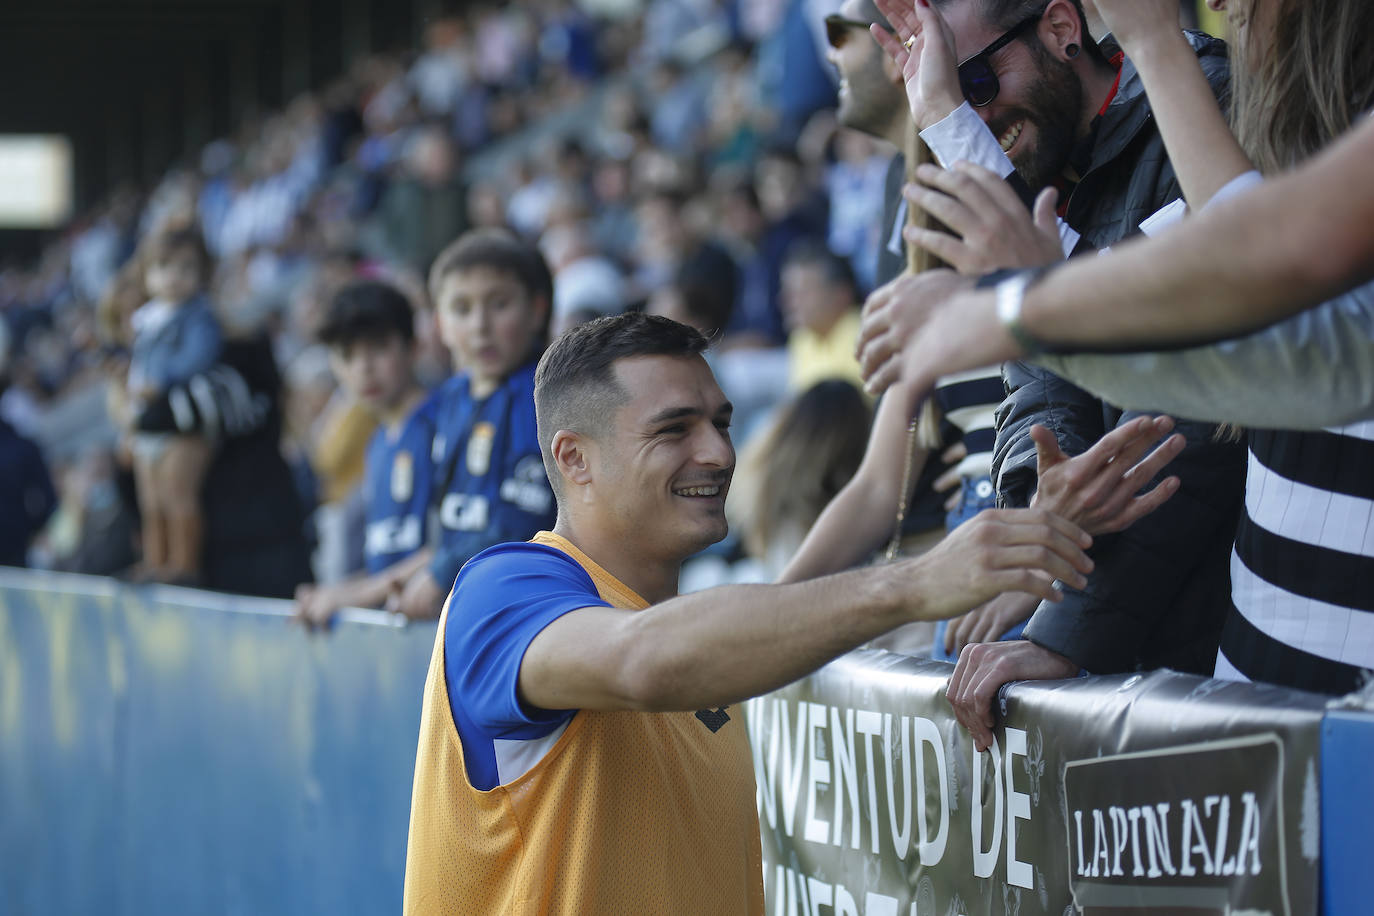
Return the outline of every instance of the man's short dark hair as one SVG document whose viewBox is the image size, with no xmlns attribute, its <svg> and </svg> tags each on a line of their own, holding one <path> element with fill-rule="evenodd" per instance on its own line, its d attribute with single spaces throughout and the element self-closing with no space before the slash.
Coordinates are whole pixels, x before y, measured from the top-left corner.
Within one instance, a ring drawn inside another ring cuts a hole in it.
<svg viewBox="0 0 1374 916">
<path fill-rule="evenodd" d="M 431 298 L 437 302 L 441 282 L 450 274 L 476 268 L 488 268 L 500 271 L 514 278 L 531 298 L 543 298 L 547 305 L 542 338 L 547 338 L 548 324 L 552 312 L 553 280 L 547 263 L 538 248 L 519 239 L 507 230 L 496 228 L 482 228 L 465 233 L 439 253 L 431 267 L 428 280 Z"/>
<path fill-rule="evenodd" d="M 548 476 L 556 494 L 561 495 L 561 476 L 552 458 L 551 443 L 556 432 L 565 429 L 592 436 L 604 434 L 615 410 L 629 398 L 614 376 L 614 364 L 619 360 L 643 356 L 692 356 L 704 352 L 708 340 L 695 329 L 663 317 L 637 312 L 628 313 L 600 318 L 572 328 L 555 340 L 539 361 L 535 376 L 535 399 L 538 437 Z"/>
<path fill-rule="evenodd" d="M 347 348 L 364 339 L 382 339 L 398 337 L 407 344 L 414 340 L 414 318 L 412 305 L 406 296 L 390 284 L 374 280 L 362 280 L 349 283 L 338 291 L 331 300 L 318 334 L 319 340 L 327 346 Z"/>
</svg>

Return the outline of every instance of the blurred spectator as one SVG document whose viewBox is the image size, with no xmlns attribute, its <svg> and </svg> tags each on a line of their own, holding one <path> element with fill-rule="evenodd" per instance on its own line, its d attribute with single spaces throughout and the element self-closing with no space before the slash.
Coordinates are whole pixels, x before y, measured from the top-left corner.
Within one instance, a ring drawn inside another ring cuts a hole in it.
<svg viewBox="0 0 1374 916">
<path fill-rule="evenodd" d="M 666 150 L 693 152 L 698 151 L 700 135 L 707 121 L 707 97 L 709 86 L 704 74 L 692 73 L 675 60 L 665 60 L 656 67 L 652 76 L 652 91 L 657 100 L 651 111 L 650 118 L 651 137 L 656 145 Z"/>
<path fill-rule="evenodd" d="M 281 384 L 268 338 L 263 333 L 227 338 L 220 363 L 148 405 L 136 421 L 138 430 L 159 433 L 200 434 L 219 442 L 204 485 L 205 534 L 200 584 L 209 589 L 290 599 L 297 585 L 311 579 L 304 529 L 304 514 L 293 480 L 279 450 L 282 433 Z M 189 405 L 189 412 L 174 408 L 173 402 Z"/>
<path fill-rule="evenodd" d="M 88 302 L 97 301 L 113 279 L 119 267 L 132 252 L 133 244 L 132 228 L 137 204 L 136 196 L 131 191 L 124 190 L 116 193 L 108 204 L 103 207 L 91 225 L 79 233 L 72 243 L 71 260 L 71 274 L 74 291 Z"/>
<path fill-rule="evenodd" d="M 297 474 L 307 473 L 317 503 L 313 514 L 317 543 L 314 578 L 325 584 L 337 582 L 362 566 L 365 519 L 361 488 L 367 444 L 375 432 L 377 421 L 349 392 L 339 389 L 334 382 L 326 349 L 318 344 L 300 353 L 289 366 L 289 414 Z"/>
<path fill-rule="evenodd" d="M 713 69 L 713 79 L 708 100 L 707 124 L 701 141 L 707 167 L 713 171 L 722 168 L 749 169 L 757 157 L 765 139 L 774 126 L 774 116 L 760 104 L 757 82 L 748 49 L 739 45 L 731 45 L 715 57 Z"/>
<path fill-rule="evenodd" d="M 456 148 L 443 129 L 431 126 L 413 132 L 403 152 L 398 173 L 390 179 L 365 232 L 370 254 L 379 259 L 403 265 L 422 274 L 444 245 L 466 229 L 466 191 L 458 176 L 458 156 Z"/>
<path fill-rule="evenodd" d="M 673 281 L 692 255 L 709 244 L 695 237 L 685 221 L 683 211 L 688 199 L 683 193 L 665 189 L 655 189 L 641 196 L 636 209 L 636 218 L 639 234 L 634 254 L 635 269 L 633 278 L 637 294 L 642 297 Z M 729 255 L 720 254 L 728 260 Z"/>
<path fill-rule="evenodd" d="M 598 253 L 589 228 L 584 223 L 555 227 L 544 234 L 541 245 L 554 276 L 552 336 L 557 336 L 570 327 L 592 317 L 619 314 L 627 304 L 628 290 L 622 271 L 612 260 Z"/>
<path fill-rule="evenodd" d="M 877 284 L 878 251 L 886 243 L 885 228 L 872 217 L 883 210 L 889 157 L 881 154 L 875 140 L 856 131 L 840 130 L 833 135 L 834 162 L 827 167 L 825 179 L 828 192 L 830 219 L 827 239 L 830 250 L 850 260 L 862 289 L 872 290 Z"/>
<path fill-rule="evenodd" d="M 505 210 L 505 204 L 499 189 L 489 184 L 474 184 L 469 188 L 466 201 L 466 207 L 472 228 L 504 228 L 508 226 Z"/>
<path fill-rule="evenodd" d="M 220 358 L 224 334 L 203 291 L 212 269 L 198 229 L 170 229 L 152 239 L 146 261 L 146 287 L 151 299 L 131 315 L 133 333 L 127 383 L 135 417 L 150 403 L 208 369 Z M 213 447 L 209 439 L 197 434 L 168 435 L 143 431 L 134 433 L 131 443 L 142 529 L 142 577 L 183 584 L 194 584 L 199 580 L 203 543 L 203 520 L 200 503 L 201 490 Z M 173 399 L 173 409 L 184 412 L 190 407 Z"/>
<path fill-rule="evenodd" d="M 622 262 L 629 261 L 634 246 L 637 228 L 630 196 L 630 171 L 625 161 L 606 157 L 594 166 L 591 185 L 595 211 L 592 217 L 593 236 L 597 246 L 609 256 Z"/>
<path fill-rule="evenodd" d="M 42 566 L 71 572 L 108 576 L 119 574 L 137 561 L 138 527 L 136 494 L 132 476 L 119 465 L 113 452 L 102 449 L 93 449 L 73 461 L 57 467 L 59 504 L 49 525 L 42 536 L 39 557 Z"/>
<path fill-rule="evenodd" d="M 792 245 L 802 239 L 823 239 L 825 235 L 825 202 L 815 189 L 807 186 L 803 166 L 794 152 L 775 147 L 760 160 L 756 169 L 753 193 L 738 188 L 730 197 L 726 226 L 736 247 L 749 253 L 740 261 L 744 265 L 737 304 L 728 333 L 735 338 L 763 346 L 781 344 L 785 338 L 779 300 L 782 263 Z"/>
<path fill-rule="evenodd" d="M 416 95 L 421 111 L 426 117 L 440 117 L 454 110 L 471 79 L 472 61 L 464 21 L 457 17 L 444 17 L 429 23 L 424 32 L 423 41 L 425 49 L 412 66 L 407 78 Z"/>
<path fill-rule="evenodd" d="M 22 436 L 4 419 L 0 417 L 0 518 L 6 520 L 0 526 L 0 565 L 25 566 L 28 549 L 33 538 L 48 520 L 56 507 L 56 494 L 43 459 L 36 445 Z M 0 317 L 0 393 L 6 388 L 10 349 L 9 332 L 4 320 Z"/>
<path fill-rule="evenodd" d="M 429 288 L 437 312 L 440 335 L 462 370 L 438 389 L 434 404 L 433 484 L 440 531 L 432 562 L 412 575 L 401 593 L 388 602 L 388 607 L 414 619 L 436 616 L 463 563 L 481 551 L 505 540 L 524 540 L 555 522 L 553 495 L 546 476 L 535 429 L 533 392 L 535 364 L 547 341 L 552 308 L 553 286 L 549 268 L 537 248 L 499 230 L 486 230 L 464 234 L 441 253 L 430 272 Z"/>
<path fill-rule="evenodd" d="M 508 224 L 522 235 L 531 238 L 537 238 L 546 223 L 549 210 L 559 189 L 558 183 L 552 175 L 538 171 L 535 162 L 526 159 L 516 165 L 513 174 L 513 187 L 506 209 Z"/>
<path fill-rule="evenodd" d="M 680 271 L 674 283 L 659 287 L 648 300 L 645 310 L 651 314 L 659 315 L 695 328 L 711 341 L 716 341 L 729 320 L 732 304 L 731 297 L 719 295 L 719 291 L 693 271 Z M 713 365 L 720 352 L 713 348 L 706 350 L 703 356 Z"/>
<path fill-rule="evenodd" d="M 782 304 L 788 333 L 789 385 L 793 392 L 805 391 L 818 382 L 829 379 L 841 379 L 861 388 L 862 380 L 855 352 L 860 323 L 859 307 L 860 301 L 854 274 L 848 262 L 821 245 L 802 241 L 790 250 L 782 271 Z"/>
<path fill-rule="evenodd" d="M 336 293 L 319 334 L 321 342 L 329 348 L 331 368 L 342 389 L 373 415 L 379 424 L 367 447 L 363 493 L 366 522 L 363 577 L 351 577 L 335 584 L 298 587 L 296 616 L 310 626 L 326 626 L 343 606 L 379 607 L 432 558 L 432 550 L 424 549 L 432 482 L 430 454 L 435 430 L 434 405 L 415 377 L 415 321 L 410 303 L 395 287 L 376 281 L 357 281 Z"/>
</svg>

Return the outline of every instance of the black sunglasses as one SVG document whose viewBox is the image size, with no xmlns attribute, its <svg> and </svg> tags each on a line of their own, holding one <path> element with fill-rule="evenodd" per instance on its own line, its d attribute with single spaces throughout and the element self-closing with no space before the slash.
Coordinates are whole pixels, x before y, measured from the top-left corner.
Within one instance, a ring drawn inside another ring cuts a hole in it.
<svg viewBox="0 0 1374 916">
<path fill-rule="evenodd" d="M 847 40 L 851 29 L 860 29 L 867 33 L 871 23 L 864 21 L 846 18 L 841 16 L 832 14 L 825 17 L 824 22 L 826 30 L 827 41 L 832 48 L 839 50 Z M 891 26 L 881 23 L 876 23 L 881 28 L 893 34 L 897 33 Z"/>
<path fill-rule="evenodd" d="M 1040 11 L 1022 20 L 981 51 L 960 63 L 957 68 L 960 85 L 967 100 L 973 107 L 983 107 L 991 103 L 1000 92 L 1000 83 L 990 63 L 990 57 L 1040 21 L 1045 11 L 1042 7 Z"/>
</svg>

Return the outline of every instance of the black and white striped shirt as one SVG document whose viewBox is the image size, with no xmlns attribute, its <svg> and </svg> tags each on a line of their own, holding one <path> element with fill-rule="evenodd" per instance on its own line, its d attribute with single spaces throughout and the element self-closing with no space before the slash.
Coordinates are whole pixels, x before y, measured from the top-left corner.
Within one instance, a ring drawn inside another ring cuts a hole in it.
<svg viewBox="0 0 1374 916">
<path fill-rule="evenodd" d="M 943 377 L 938 381 L 935 391 L 935 398 L 947 421 L 958 429 L 968 454 L 957 467 L 962 478 L 986 477 L 990 474 L 996 435 L 996 412 L 1005 395 L 1000 366 L 969 371 Z"/>
<path fill-rule="evenodd" d="M 1334 694 L 1346 693 L 1362 685 L 1368 669 L 1374 669 L 1374 420 L 1315 432 L 1251 431 L 1246 503 L 1232 557 L 1233 608 L 1224 630 L 1216 671 L 1217 677 L 1261 681 Z"/>
</svg>

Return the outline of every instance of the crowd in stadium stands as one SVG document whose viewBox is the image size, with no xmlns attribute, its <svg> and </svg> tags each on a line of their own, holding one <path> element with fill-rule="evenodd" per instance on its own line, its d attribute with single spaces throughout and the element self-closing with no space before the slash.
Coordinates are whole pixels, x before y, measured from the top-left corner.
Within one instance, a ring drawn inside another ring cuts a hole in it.
<svg viewBox="0 0 1374 916">
<path fill-rule="evenodd" d="M 1149 356 L 1036 355 L 1039 341 L 1067 350 L 1167 342 L 1220 340 L 1226 327 L 1136 329 L 1083 306 L 1084 319 L 1033 327 L 1030 305 L 1039 289 L 1111 289 L 1127 314 L 1113 263 L 1149 297 L 1147 249 L 1183 259 L 1175 240 L 1287 185 L 1262 180 L 1319 155 L 1374 107 L 1368 11 L 1356 0 L 1261 4 L 1263 21 L 1232 11 L 1233 45 L 1178 27 L 1175 0 L 983 4 L 981 20 L 960 0 L 845 0 L 841 3 L 649 0 L 635 16 L 595 18 L 571 2 L 481 7 L 429 23 L 421 49 L 359 60 L 346 76 L 208 146 L 145 194 L 122 188 L 50 244 L 37 264 L 0 267 L 0 314 L 9 343 L 0 408 L 0 455 L 18 483 L 1 560 L 37 566 L 289 598 L 312 628 L 353 604 L 433 618 L 464 562 L 487 547 L 552 526 L 554 505 L 533 424 L 534 365 L 550 338 L 597 317 L 641 310 L 692 325 L 714 341 L 705 357 L 732 403 L 740 461 L 730 511 L 736 531 L 686 568 L 685 589 L 739 581 L 802 581 L 868 562 L 899 526 L 900 550 L 917 554 L 987 508 L 1070 505 L 1090 465 L 1140 461 L 1140 497 L 1095 516 L 1094 575 L 1058 603 L 1007 593 L 941 628 L 884 638 L 957 663 L 949 694 L 962 721 L 982 739 L 993 693 L 1007 680 L 1168 667 L 1339 693 L 1356 688 L 1374 662 L 1370 390 L 1364 376 L 1330 381 L 1356 406 L 1313 415 L 1302 377 L 1367 370 L 1369 291 L 1361 286 L 1243 342 Z M 915 130 L 934 156 L 907 185 L 904 153 Z M 904 272 L 907 243 L 948 265 L 918 277 Z M 1314 304 L 1366 277 L 1316 278 Z M 40 441 L 56 488 L 43 481 L 25 439 Z M 1297 63 L 1280 67 L 1273 49 L 1302 44 Z M 1225 259 L 1228 235 L 1193 245 Z M 939 221 L 907 228 L 909 206 Z"/>
</svg>

